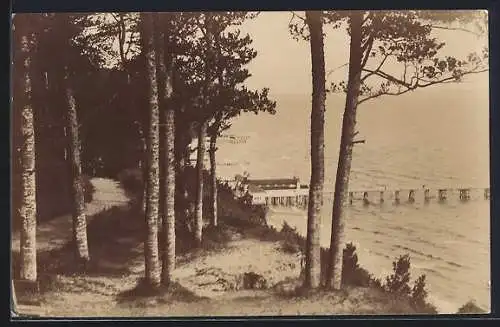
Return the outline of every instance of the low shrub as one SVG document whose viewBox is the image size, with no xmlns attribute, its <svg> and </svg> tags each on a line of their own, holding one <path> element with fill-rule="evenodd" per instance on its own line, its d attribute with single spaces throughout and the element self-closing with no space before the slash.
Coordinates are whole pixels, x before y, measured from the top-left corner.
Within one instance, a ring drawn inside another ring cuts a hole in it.
<svg viewBox="0 0 500 327">
<path fill-rule="evenodd" d="M 457 314 L 479 314 L 486 313 L 486 311 L 481 308 L 472 300 L 470 300 L 458 309 Z"/>
<path fill-rule="evenodd" d="M 393 263 L 393 273 L 386 277 L 385 285 L 380 279 L 374 277 L 365 269 L 359 266 L 355 245 L 351 243 L 347 243 L 343 251 L 342 284 L 345 286 L 370 287 L 380 290 L 393 298 L 396 303 L 404 303 L 417 313 L 432 314 L 437 314 L 436 307 L 427 302 L 426 276 L 422 275 L 417 279 L 412 287 L 410 287 L 410 259 L 409 255 L 404 255 L 397 258 Z M 326 268 L 328 251 L 322 248 L 322 270 Z M 401 305 L 395 305 L 398 307 L 403 308 Z M 410 312 L 407 309 L 406 313 Z"/>
<path fill-rule="evenodd" d="M 393 273 L 386 277 L 386 281 L 385 288 L 387 292 L 397 295 L 402 296 L 409 296 L 411 293 L 411 289 L 409 285 L 410 279 L 410 258 L 408 254 L 400 256 L 397 260 L 393 262 Z"/>
<path fill-rule="evenodd" d="M 268 281 L 261 275 L 254 272 L 245 272 L 242 279 L 243 281 L 243 289 L 267 289 L 268 287 Z"/>
<path fill-rule="evenodd" d="M 286 253 L 295 254 L 301 252 L 301 250 L 300 246 L 296 243 L 291 242 L 287 240 L 286 240 L 284 241 L 283 241 L 281 249 Z"/>
<path fill-rule="evenodd" d="M 372 277 L 369 272 L 365 269 L 359 266 L 358 261 L 358 257 L 356 253 L 356 248 L 354 244 L 348 243 L 343 251 L 342 283 L 344 285 L 358 286 L 363 287 L 367 287 L 371 285 L 372 281 Z"/>
<path fill-rule="evenodd" d="M 426 276 L 424 275 L 419 276 L 415 281 L 412 288 L 409 284 L 411 275 L 410 274 L 410 269 L 411 265 L 410 260 L 410 256 L 407 254 L 396 259 L 393 263 L 393 273 L 386 277 L 386 283 L 383 287 L 386 292 L 395 296 L 398 298 L 403 298 L 408 299 L 411 306 L 417 313 L 436 314 L 437 310 L 435 306 L 427 302 L 428 293 L 426 289 L 426 284 L 425 282 Z"/>
<path fill-rule="evenodd" d="M 284 222 L 281 229 L 280 233 L 283 238 L 282 250 L 288 253 L 292 253 L 293 254 L 305 251 L 305 243 L 302 237 L 298 233 L 294 227 L 292 227 L 285 222 Z"/>
</svg>

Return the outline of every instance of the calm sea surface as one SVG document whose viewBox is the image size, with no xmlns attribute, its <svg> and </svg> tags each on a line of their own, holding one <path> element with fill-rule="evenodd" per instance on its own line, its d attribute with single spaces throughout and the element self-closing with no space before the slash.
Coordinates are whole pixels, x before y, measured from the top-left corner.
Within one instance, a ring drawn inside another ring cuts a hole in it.
<svg viewBox="0 0 500 327">
<path fill-rule="evenodd" d="M 365 208 L 359 200 L 349 207 L 346 240 L 357 245 L 360 264 L 378 276 L 385 276 L 392 270 L 391 262 L 399 255 L 410 253 L 413 279 L 425 273 L 431 299 L 442 312 L 456 312 L 457 308 L 471 298 L 488 311 L 490 307 L 490 225 L 489 201 L 483 199 L 483 188 L 489 186 L 488 105 L 488 90 L 463 86 L 452 89 L 445 86 L 402 97 L 384 98 L 360 107 L 358 117 L 359 139 L 366 139 L 366 143 L 355 146 L 350 187 L 353 191 L 385 187 L 389 190 L 411 188 L 418 189 L 416 203 L 394 206 L 389 194 L 384 204 L 376 203 Z M 310 173 L 309 153 L 310 97 L 306 95 L 275 95 L 278 104 L 276 116 L 247 114 L 235 120 L 229 133 L 251 137 L 246 144 L 221 144 L 218 153 L 218 162 L 234 162 L 237 166 L 220 166 L 219 175 L 229 178 L 245 170 L 253 177 L 258 178 L 298 176 L 303 183 L 309 183 Z M 336 169 L 344 97 L 332 96 L 327 100 L 325 143 L 326 189 L 333 189 Z M 449 200 L 445 205 L 433 200 L 428 204 L 423 203 L 422 185 L 432 189 L 467 187 L 478 188 L 468 203 L 459 203 L 457 194 L 449 194 Z M 280 227 L 285 220 L 305 235 L 306 225 L 305 211 L 298 209 L 278 209 L 269 215 L 269 223 Z M 328 247 L 330 236 L 331 203 L 327 197 L 322 222 L 322 245 Z M 378 193 L 369 196 L 377 201 Z M 400 195 L 404 203 L 405 192 Z"/>
</svg>

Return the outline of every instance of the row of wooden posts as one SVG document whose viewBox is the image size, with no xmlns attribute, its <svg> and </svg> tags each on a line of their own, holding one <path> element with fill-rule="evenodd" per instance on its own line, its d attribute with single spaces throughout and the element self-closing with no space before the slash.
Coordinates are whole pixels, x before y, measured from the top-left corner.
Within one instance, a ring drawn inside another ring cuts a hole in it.
<svg viewBox="0 0 500 327">
<path fill-rule="evenodd" d="M 268 197 L 265 198 L 266 205 L 271 206 L 307 206 L 309 195 L 297 195 L 295 196 L 290 196 Z M 459 199 L 462 201 L 468 201 L 471 197 L 470 193 L 471 189 L 467 188 L 459 189 Z M 439 189 L 437 198 L 441 202 L 448 200 L 448 189 Z M 409 190 L 407 201 L 411 203 L 415 202 L 416 190 Z M 394 203 L 401 203 L 401 190 L 396 190 L 394 193 Z M 424 189 L 424 201 L 429 202 L 432 198 L 430 189 Z M 364 191 L 362 199 L 365 205 L 370 203 L 368 195 L 368 191 Z M 382 203 L 385 201 L 385 191 L 379 191 L 379 202 Z M 484 199 L 490 199 L 490 188 L 484 188 Z M 351 205 L 354 201 L 354 196 L 355 192 L 349 192 L 349 202 Z"/>
</svg>

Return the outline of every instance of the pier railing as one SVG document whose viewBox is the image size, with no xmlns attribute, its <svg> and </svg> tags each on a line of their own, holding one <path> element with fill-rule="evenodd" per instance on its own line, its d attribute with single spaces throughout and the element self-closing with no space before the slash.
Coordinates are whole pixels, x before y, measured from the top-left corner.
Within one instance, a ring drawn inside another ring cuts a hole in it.
<svg viewBox="0 0 500 327">
<path fill-rule="evenodd" d="M 386 202 L 395 204 L 406 203 L 413 203 L 417 201 L 427 203 L 433 201 L 437 201 L 441 203 L 445 202 L 450 199 L 454 198 L 464 202 L 472 200 L 478 200 L 482 199 L 486 200 L 490 200 L 490 188 L 441 188 L 437 189 L 421 188 L 422 189 L 368 190 L 357 190 L 349 191 L 348 196 L 348 204 L 352 204 L 357 201 L 361 201 L 364 205 L 375 204 L 381 204 Z M 307 206 L 308 200 L 308 195 L 280 196 L 270 196 L 262 196 L 259 200 L 269 206 L 295 206 L 300 207 Z M 333 198 L 333 192 L 326 191 L 323 197 L 324 201 L 331 202 Z"/>
</svg>

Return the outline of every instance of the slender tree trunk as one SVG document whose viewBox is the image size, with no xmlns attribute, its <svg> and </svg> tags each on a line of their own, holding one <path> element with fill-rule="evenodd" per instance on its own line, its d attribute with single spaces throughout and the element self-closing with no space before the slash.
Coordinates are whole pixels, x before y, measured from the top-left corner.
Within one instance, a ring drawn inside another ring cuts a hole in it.
<svg viewBox="0 0 500 327">
<path fill-rule="evenodd" d="M 361 80 L 362 48 L 361 50 L 363 13 L 362 11 L 353 11 L 350 18 L 351 36 L 348 81 L 345 108 L 343 119 L 338 164 L 335 187 L 332 217 L 332 225 L 330 249 L 329 264 L 327 272 L 327 286 L 337 290 L 341 288 L 341 284 L 344 240 L 345 212 L 344 208 L 348 199 L 348 190 L 353 148 L 353 140 L 355 131 L 356 119 L 356 112 Z"/>
<path fill-rule="evenodd" d="M 165 211 L 163 222 L 163 232 L 165 236 L 165 242 L 163 246 L 164 258 L 162 269 L 162 277 L 163 283 L 167 285 L 171 282 L 173 270 L 175 269 L 175 214 L 175 155 L 174 148 L 175 128 L 174 119 L 175 113 L 173 108 L 169 108 L 166 113 L 165 126 L 165 132 L 166 144 L 165 153 L 166 171 L 165 178 L 166 182 L 164 186 L 165 188 Z"/>
<path fill-rule="evenodd" d="M 210 147 L 209 151 L 210 159 L 210 164 L 211 190 L 212 188 L 211 197 L 212 208 L 211 217 L 211 226 L 218 226 L 218 217 L 217 196 L 218 198 L 217 191 L 217 185 L 216 162 L 216 153 L 217 149 L 216 146 L 217 138 L 217 134 L 215 133 L 210 136 Z"/>
<path fill-rule="evenodd" d="M 175 140 L 176 168 L 176 200 L 175 204 L 176 218 L 177 223 L 181 224 L 182 229 L 187 228 L 187 215 L 185 214 L 188 202 L 186 191 L 186 180 L 185 175 L 187 143 L 185 133 L 183 116 L 182 118 L 178 113 L 175 118 L 176 133 Z"/>
<path fill-rule="evenodd" d="M 205 141 L 207 133 L 208 122 L 206 118 L 206 113 L 202 112 L 199 120 L 198 135 L 197 161 L 196 165 L 197 177 L 195 211 L 195 226 L 194 237 L 196 245 L 200 246 L 202 241 L 203 219 L 203 188 L 204 184 L 203 175 L 205 151 Z M 210 83 L 210 61 L 212 40 L 211 25 L 212 14 L 208 12 L 203 15 L 205 16 L 204 25 L 206 31 L 205 34 L 206 45 L 204 69 L 204 83 L 202 91 L 202 95 L 205 107 L 205 111 L 209 106 L 209 95 L 208 91 Z"/>
<path fill-rule="evenodd" d="M 140 200 L 143 212 L 147 211 L 146 210 L 147 178 L 148 171 L 147 166 L 147 145 L 146 138 L 144 134 L 142 126 L 138 126 L 139 130 L 140 138 L 142 146 L 142 158 L 139 163 L 142 176 L 143 191 L 142 192 Z"/>
<path fill-rule="evenodd" d="M 11 300 L 11 312 L 17 314 L 17 298 L 15 290 L 14 282 L 15 281 L 11 280 L 11 295 L 12 293 Z"/>
<path fill-rule="evenodd" d="M 147 79 L 149 86 L 149 121 L 147 143 L 147 174 L 146 197 L 146 209 L 145 214 L 147 230 L 145 245 L 145 275 L 147 283 L 153 287 L 159 287 L 161 278 L 160 271 L 158 247 L 158 235 L 159 179 L 159 113 L 158 90 L 156 74 L 156 68 L 154 42 L 154 27 L 153 18 L 151 13 L 141 13 L 141 22 L 143 26 L 142 34 L 144 51 L 146 58 Z"/>
<path fill-rule="evenodd" d="M 207 131 L 207 122 L 200 122 L 199 126 L 198 137 L 197 164 L 196 162 L 197 180 L 196 200 L 195 207 L 195 241 L 198 247 L 200 246 L 202 241 L 203 217 L 203 189 L 204 185 L 203 174 L 204 168 L 205 146 L 205 142 Z"/>
<path fill-rule="evenodd" d="M 70 141 L 69 143 L 72 186 L 73 206 L 72 214 L 73 224 L 73 238 L 75 246 L 75 252 L 77 260 L 84 265 L 90 260 L 87 237 L 87 221 L 85 211 L 85 204 L 82 173 L 80 147 L 79 130 L 77 114 L 76 103 L 73 90 L 70 84 L 70 80 L 69 73 L 66 67 L 65 75 L 67 110 L 67 118 L 68 132 Z"/>
<path fill-rule="evenodd" d="M 321 280 L 320 243 L 320 228 L 323 199 L 324 175 L 324 122 L 325 100 L 326 96 L 325 87 L 325 70 L 324 51 L 322 13 L 318 11 L 306 11 L 306 20 L 309 27 L 312 64 L 312 86 L 313 90 L 312 99 L 311 122 L 311 176 L 309 193 L 308 214 L 304 286 L 310 289 L 319 288 Z"/>
<path fill-rule="evenodd" d="M 162 283 L 166 286 L 170 285 L 172 278 L 172 274 L 175 267 L 175 181 L 175 112 L 172 104 L 170 101 L 173 91 L 172 79 L 173 75 L 173 59 L 171 53 L 164 53 L 164 46 L 167 44 L 166 37 L 163 33 L 159 33 L 160 35 L 158 42 L 158 57 L 159 77 L 162 81 L 159 85 L 162 89 L 160 93 L 162 97 L 162 109 L 161 119 L 162 131 L 161 138 L 163 143 L 161 157 L 163 175 L 161 187 L 162 203 L 162 240 L 161 244 L 162 256 Z"/>
<path fill-rule="evenodd" d="M 37 282 L 37 257 L 36 234 L 37 225 L 36 216 L 37 209 L 36 200 L 36 177 L 35 162 L 36 158 L 35 145 L 35 137 L 34 112 L 32 102 L 32 90 L 31 73 L 32 67 L 31 48 L 30 43 L 35 41 L 31 35 L 21 35 L 20 53 L 22 62 L 22 86 L 24 92 L 21 123 L 22 144 L 21 151 L 21 192 L 22 196 L 20 205 L 21 233 L 20 254 L 21 258 L 20 279 L 26 281 Z"/>
<path fill-rule="evenodd" d="M 166 199 L 165 195 L 166 175 L 166 163 L 165 159 L 166 137 L 165 133 L 166 111 L 166 101 L 167 101 L 165 88 L 166 82 L 166 68 L 164 59 L 163 26 L 161 26 L 159 14 L 154 14 L 154 20 L 156 28 L 154 35 L 156 70 L 157 83 L 158 87 L 159 107 L 159 173 L 159 214 L 158 218 L 160 261 L 163 262 L 165 253 L 163 252 L 163 248 L 165 240 L 165 236 L 163 232 L 163 222 L 165 218 L 166 210 Z"/>
</svg>

